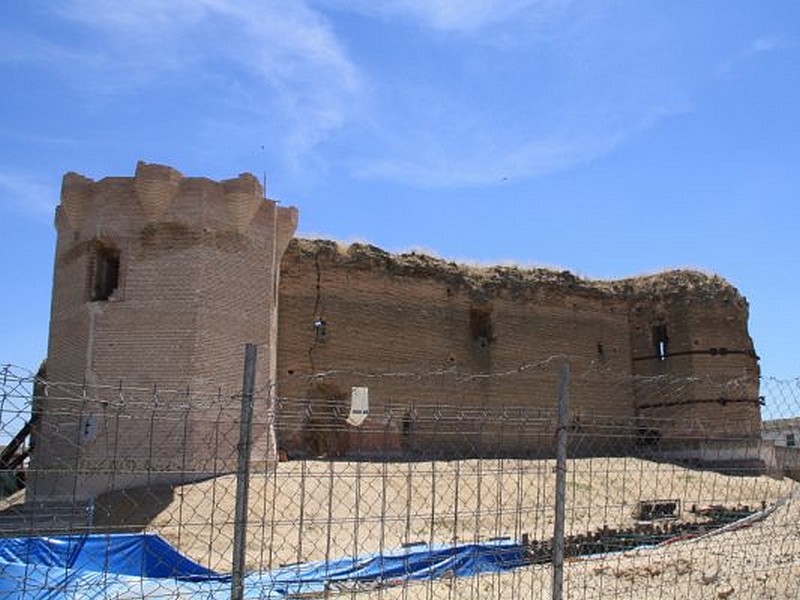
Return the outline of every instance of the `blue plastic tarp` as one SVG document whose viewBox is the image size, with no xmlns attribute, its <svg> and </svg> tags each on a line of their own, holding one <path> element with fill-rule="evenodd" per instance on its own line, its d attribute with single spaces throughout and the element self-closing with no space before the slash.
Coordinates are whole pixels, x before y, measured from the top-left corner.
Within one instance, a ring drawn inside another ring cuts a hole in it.
<svg viewBox="0 0 800 600">
<path fill-rule="evenodd" d="M 12 538 L 0 539 L 0 599 L 49 599 L 64 598 L 92 600 L 103 598 L 141 598 L 146 597 L 211 599 L 230 597 L 230 577 L 210 570 L 182 555 L 161 538 L 152 534 L 114 534 L 107 535 Z M 395 551 L 298 564 L 267 572 L 250 573 L 244 580 L 245 598 L 282 598 L 288 595 L 321 594 L 328 590 L 358 590 L 398 585 L 406 581 L 506 571 L 529 563 L 525 548 L 509 539 L 472 544 L 431 546 L 421 544 Z"/>
<path fill-rule="evenodd" d="M 0 561 L 7 563 L 30 564 L 79 570 L 86 570 L 156 578 L 173 577 L 192 579 L 219 576 L 216 572 L 206 568 L 181 554 L 162 538 L 153 534 L 112 534 L 106 535 L 39 537 L 8 538 L 0 540 Z"/>
<path fill-rule="evenodd" d="M 135 587 L 142 589 L 168 583 L 178 586 L 200 582 L 225 582 L 228 578 L 198 564 L 181 554 L 160 537 L 152 534 L 113 534 L 107 535 L 0 538 L 0 598 L 16 599 L 41 598 L 113 598 L 118 591 Z"/>
<path fill-rule="evenodd" d="M 526 547 L 507 539 L 473 544 L 430 546 L 422 544 L 391 552 L 367 554 L 353 558 L 345 558 L 329 561 L 320 561 L 285 567 L 271 572 L 252 574 L 245 579 L 246 597 L 283 597 L 290 594 L 295 595 L 321 593 L 328 589 L 337 590 L 360 590 L 399 585 L 406 581 L 465 576 L 491 572 L 501 572 L 530 564 Z M 260 596 L 256 593 L 258 589 L 270 591 L 274 596 Z M 255 592 L 252 596 L 247 595 L 249 591 Z"/>
</svg>

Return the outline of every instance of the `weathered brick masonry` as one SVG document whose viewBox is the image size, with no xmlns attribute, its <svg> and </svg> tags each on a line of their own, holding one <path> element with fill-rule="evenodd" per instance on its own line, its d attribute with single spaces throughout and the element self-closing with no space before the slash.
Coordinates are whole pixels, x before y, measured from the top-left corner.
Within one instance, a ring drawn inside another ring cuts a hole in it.
<svg viewBox="0 0 800 600">
<path fill-rule="evenodd" d="M 681 270 L 618 281 L 587 281 L 565 272 L 507 267 L 481 268 L 456 264 L 417 254 L 391 255 L 368 245 L 292 239 L 298 213 L 263 199 L 263 190 L 252 174 L 221 182 L 185 177 L 169 167 L 139 163 L 135 177 L 109 177 L 96 182 L 75 174 L 66 174 L 55 222 L 58 230 L 47 375 L 51 382 L 139 386 L 143 389 L 239 390 L 244 343 L 260 343 L 258 385 L 275 382 L 278 397 L 277 445 L 291 455 L 385 456 L 544 455 L 551 453 L 552 429 L 527 420 L 523 426 L 494 431 L 479 424 L 481 412 L 526 408 L 553 411 L 556 371 L 549 358 L 568 354 L 575 374 L 571 387 L 573 429 L 585 443 L 577 452 L 623 452 L 643 434 L 667 444 L 695 438 L 755 439 L 760 427 L 757 360 L 747 330 L 748 306 L 737 290 L 719 277 Z M 36 401 L 42 416 L 32 463 L 31 498 L 54 498 L 77 493 L 89 497 L 106 490 L 156 482 L 154 472 L 170 483 L 233 467 L 239 405 L 236 400 L 205 410 L 201 395 L 192 394 L 192 418 L 180 420 L 137 414 L 134 405 L 111 417 L 100 409 L 70 411 L 57 393 Z M 344 425 L 351 386 L 369 386 L 370 415 L 364 428 Z M 448 428 L 414 416 L 418 408 L 457 407 L 467 415 L 460 426 Z M 259 457 L 274 457 L 273 431 L 257 431 Z M 683 379 L 680 395 L 653 385 L 652 375 Z M 230 424 L 220 437 L 219 420 Z M 380 373 L 421 375 L 374 377 Z"/>
<path fill-rule="evenodd" d="M 617 281 L 587 281 L 566 272 L 508 267 L 479 268 L 456 264 L 418 254 L 392 255 L 362 243 L 344 247 L 329 241 L 292 240 L 282 263 L 278 355 L 279 393 L 288 398 L 341 399 L 335 412 L 346 412 L 345 391 L 355 384 L 370 387 L 372 430 L 385 433 L 366 437 L 356 428 L 310 445 L 306 429 L 316 424 L 294 414 L 303 407 L 289 402 L 279 425 L 279 443 L 290 455 L 316 451 L 345 455 L 399 451 L 427 455 L 549 455 L 553 441 L 552 419 L 535 439 L 535 421 L 524 425 L 524 430 L 487 431 L 465 421 L 447 431 L 444 424 L 421 419 L 410 423 L 396 416 L 439 405 L 499 413 L 521 407 L 554 411 L 557 370 L 547 359 L 568 354 L 575 374 L 571 386 L 572 423 L 584 452 L 628 451 L 642 433 L 657 436 L 661 446 L 699 439 L 756 439 L 760 424 L 757 359 L 747 330 L 748 306 L 737 290 L 720 278 L 690 271 L 675 271 Z M 442 373 L 422 379 L 398 376 L 371 377 L 358 374 Z M 331 372 L 323 387 L 303 376 Z M 312 324 L 324 321 L 325 337 L 320 337 Z M 388 404 L 394 418 L 386 418 Z"/>
<path fill-rule="evenodd" d="M 47 372 L 52 385 L 51 398 L 38 399 L 41 420 L 30 472 L 32 497 L 54 497 L 77 493 L 89 497 L 112 486 L 121 488 L 175 478 L 187 466 L 196 476 L 213 469 L 233 468 L 233 451 L 238 440 L 238 403 L 231 400 L 229 409 L 204 412 L 195 406 L 197 417 L 184 419 L 167 405 L 153 411 L 150 390 L 193 389 L 192 399 L 220 388 L 224 397 L 241 388 L 244 343 L 262 344 L 256 385 L 264 385 L 274 378 L 276 294 L 279 258 L 295 230 L 297 211 L 264 200 L 262 187 L 251 174 L 218 183 L 204 178 L 186 178 L 170 167 L 139 163 L 135 177 L 109 177 L 96 182 L 71 172 L 65 176 L 56 216 L 57 240 Z M 142 387 L 143 404 L 127 397 L 125 410 L 104 411 L 101 404 L 63 401 L 62 396 L 81 397 L 80 383 L 85 383 L 96 395 L 98 384 L 109 385 L 108 401 L 118 400 L 114 386 Z M 270 431 L 256 431 L 262 457 L 275 445 Z M 73 472 L 83 472 L 75 491 Z M 224 431 L 217 431 L 215 421 L 229 424 Z M 211 448 L 210 441 L 216 439 L 224 448 Z M 63 386 L 64 382 L 76 382 L 78 390 Z"/>
</svg>

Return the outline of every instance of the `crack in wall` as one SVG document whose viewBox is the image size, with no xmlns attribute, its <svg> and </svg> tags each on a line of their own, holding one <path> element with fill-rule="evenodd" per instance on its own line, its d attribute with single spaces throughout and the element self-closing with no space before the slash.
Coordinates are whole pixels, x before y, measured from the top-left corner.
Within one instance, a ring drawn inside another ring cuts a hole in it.
<svg viewBox="0 0 800 600">
<path fill-rule="evenodd" d="M 319 255 L 317 254 L 314 258 L 316 277 L 316 294 L 313 313 L 315 331 L 313 341 L 308 351 L 309 364 L 311 373 L 316 372 L 314 361 L 314 353 L 319 342 L 319 337 L 318 324 L 324 325 L 324 321 L 320 312 L 321 300 L 321 273 L 322 273 Z"/>
</svg>

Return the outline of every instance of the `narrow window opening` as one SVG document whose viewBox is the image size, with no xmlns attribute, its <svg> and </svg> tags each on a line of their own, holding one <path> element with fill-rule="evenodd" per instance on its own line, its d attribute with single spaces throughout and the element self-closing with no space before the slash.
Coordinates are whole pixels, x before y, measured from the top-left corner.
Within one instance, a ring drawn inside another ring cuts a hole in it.
<svg viewBox="0 0 800 600">
<path fill-rule="evenodd" d="M 120 254 L 118 250 L 112 247 L 102 246 L 98 246 L 94 256 L 94 263 L 92 283 L 90 297 L 90 301 L 108 301 L 112 295 L 117 289 L 119 284 L 120 262 Z"/>
<path fill-rule="evenodd" d="M 794 433 L 787 433 L 786 436 L 786 446 L 789 447 L 794 447 L 796 446 L 796 442 L 795 435 Z"/>
<path fill-rule="evenodd" d="M 480 348 L 484 349 L 488 348 L 491 343 L 494 339 L 493 334 L 493 330 L 491 318 L 491 307 L 474 307 L 470 309 L 469 317 L 469 321 L 472 338 L 477 342 Z"/>
<path fill-rule="evenodd" d="M 668 355 L 668 345 L 669 339 L 667 333 L 667 328 L 666 324 L 662 324 L 653 326 L 652 333 L 656 356 L 662 361 L 666 359 Z"/>
</svg>

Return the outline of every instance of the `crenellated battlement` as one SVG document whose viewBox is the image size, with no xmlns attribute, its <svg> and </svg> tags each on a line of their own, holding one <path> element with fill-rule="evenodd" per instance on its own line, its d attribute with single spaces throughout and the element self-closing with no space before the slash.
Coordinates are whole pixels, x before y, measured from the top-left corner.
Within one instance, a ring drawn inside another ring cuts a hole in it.
<svg viewBox="0 0 800 600">
<path fill-rule="evenodd" d="M 85 220 L 88 210 L 94 194 L 94 181 L 82 175 L 72 172 L 68 172 L 63 176 L 61 195 L 61 201 L 60 205 L 67 218 L 72 229 L 79 229 Z"/>
<path fill-rule="evenodd" d="M 166 223 L 178 224 L 196 231 L 229 231 L 244 235 L 251 229 L 260 212 L 275 212 L 282 226 L 293 229 L 298 218 L 294 208 L 280 208 L 264 197 L 263 187 L 252 174 L 244 173 L 235 178 L 219 181 L 203 177 L 187 177 L 169 166 L 140 162 L 133 177 L 109 177 L 96 181 L 76 173 L 67 173 L 63 179 L 59 212 L 63 214 L 61 224 L 82 237 L 96 236 L 100 228 L 110 229 L 121 235 L 131 235 L 145 226 Z"/>
<path fill-rule="evenodd" d="M 171 204 L 178 191 L 183 175 L 173 168 L 161 165 L 144 163 L 140 161 L 137 165 L 134 181 L 134 187 L 140 204 L 148 221 L 157 221 L 161 219 Z"/>
</svg>

